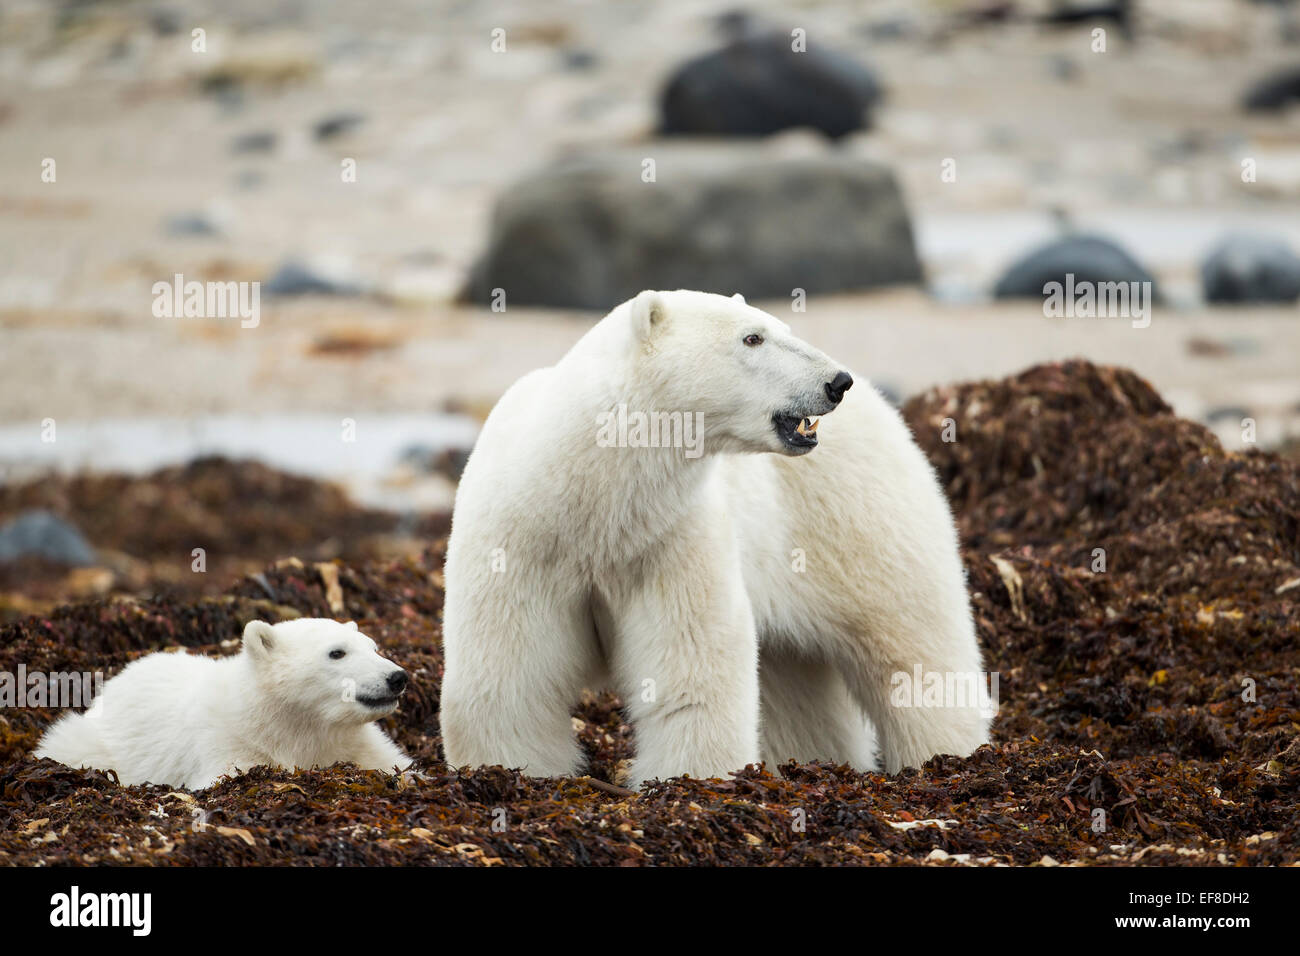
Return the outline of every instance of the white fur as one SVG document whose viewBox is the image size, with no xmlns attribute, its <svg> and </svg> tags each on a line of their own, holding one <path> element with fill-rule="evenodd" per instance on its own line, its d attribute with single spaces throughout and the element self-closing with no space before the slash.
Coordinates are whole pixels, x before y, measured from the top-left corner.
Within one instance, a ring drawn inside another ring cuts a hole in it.
<svg viewBox="0 0 1300 956">
<path fill-rule="evenodd" d="M 773 414 L 821 415 L 834 409 L 824 388 L 843 367 L 792 335 L 787 325 L 733 297 L 680 291 L 642 293 L 597 323 L 556 366 L 527 374 L 504 395 L 487 420 L 459 485 L 446 564 L 445 665 L 441 717 L 447 759 L 453 766 L 502 764 L 540 775 L 574 774 L 581 762 L 569 715 L 583 688 L 611 682 L 628 707 L 638 746 L 630 782 L 681 774 L 718 776 L 758 760 L 836 760 L 869 769 L 879 747 L 886 770 L 917 764 L 937 753 L 967 754 L 988 740 L 988 719 L 975 707 L 921 708 L 890 705 L 891 676 L 900 671 L 978 672 L 981 667 L 951 513 L 933 472 L 896 411 L 862 380 L 820 424 L 820 447 L 801 455 L 781 442 L 773 425 Z M 597 417 L 623 403 L 631 410 L 702 413 L 701 457 L 677 448 L 603 447 L 595 440 Z M 796 548 L 806 554 L 806 570 L 796 571 Z"/>
<path fill-rule="evenodd" d="M 122 785 L 149 783 L 198 789 L 212 785 L 223 775 L 234 775 L 258 765 L 305 769 L 349 760 L 364 768 L 391 771 L 411 762 L 373 722 L 397 709 L 396 699 L 370 706 L 363 701 L 393 696 L 386 680 L 401 669 L 378 653 L 375 642 L 357 630 L 355 623 L 341 624 L 327 619 L 300 619 L 273 625 L 257 620 L 246 625 L 240 654 L 218 660 L 182 652 L 151 654 L 133 662 L 109 681 L 86 714 L 67 714 L 47 730 L 35 754 L 71 765 L 115 770 Z M 329 654 L 344 651 L 339 660 Z"/>
</svg>

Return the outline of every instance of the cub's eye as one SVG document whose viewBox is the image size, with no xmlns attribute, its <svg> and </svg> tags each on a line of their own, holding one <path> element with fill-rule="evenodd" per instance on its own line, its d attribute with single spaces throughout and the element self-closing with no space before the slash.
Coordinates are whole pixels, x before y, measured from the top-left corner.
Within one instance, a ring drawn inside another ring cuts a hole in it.
<svg viewBox="0 0 1300 956">
<path fill-rule="evenodd" d="M 764 340 L 761 335 L 755 334 L 748 334 L 743 340 L 744 344 L 751 347 L 757 346 L 762 344 Z"/>
<path fill-rule="evenodd" d="M 338 660 L 344 658 L 346 653 L 343 649 L 334 649 L 328 655 L 331 660 Z"/>
</svg>

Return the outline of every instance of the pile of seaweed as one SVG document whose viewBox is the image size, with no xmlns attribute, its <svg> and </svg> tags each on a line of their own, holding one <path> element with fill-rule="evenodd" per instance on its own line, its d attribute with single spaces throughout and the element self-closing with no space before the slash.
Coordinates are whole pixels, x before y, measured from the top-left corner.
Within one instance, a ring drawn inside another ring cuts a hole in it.
<svg viewBox="0 0 1300 956">
<path fill-rule="evenodd" d="M 617 785 L 635 743 L 614 696 L 590 695 L 574 713 L 574 726 L 591 760 L 590 777 L 539 780 L 502 767 L 459 772 L 439 760 L 441 543 L 389 560 L 280 561 L 219 594 L 128 596 L 71 604 L 0 627 L 0 671 L 116 668 L 145 652 L 179 646 L 214 655 L 233 653 L 244 620 L 314 615 L 356 619 L 413 678 L 412 690 L 387 727 L 417 762 L 398 778 L 344 766 L 297 773 L 261 769 L 193 794 L 162 787 L 119 787 L 109 776 L 27 756 L 53 711 L 35 708 L 0 710 L 0 863 L 602 865 L 757 864 L 1160 864 L 1183 865 L 1293 864 L 1300 860 L 1300 468 L 1267 453 L 1229 454 L 1201 427 L 1177 418 L 1149 385 L 1129 372 L 1076 362 L 1037 367 L 1010 379 L 938 389 L 909 401 L 903 413 L 936 467 L 958 514 L 977 624 L 989 669 L 999 671 L 1001 707 L 992 744 L 966 758 L 943 756 L 894 776 L 820 764 L 745 769 L 724 780 L 672 779 L 631 792 Z"/>
<path fill-rule="evenodd" d="M 414 549 L 408 542 L 446 534 L 449 526 L 446 514 L 412 519 L 384 511 L 357 507 L 338 486 L 275 470 L 261 463 L 210 456 L 140 476 L 113 473 L 53 474 L 22 483 L 0 486 L 0 524 L 31 511 L 49 512 L 85 538 L 97 555 L 93 566 L 73 568 L 54 560 L 38 558 L 0 564 L 0 620 L 48 609 L 58 598 L 163 592 L 180 597 L 219 594 L 235 576 L 259 571 L 266 563 L 291 554 L 306 560 L 366 561 Z"/>
</svg>

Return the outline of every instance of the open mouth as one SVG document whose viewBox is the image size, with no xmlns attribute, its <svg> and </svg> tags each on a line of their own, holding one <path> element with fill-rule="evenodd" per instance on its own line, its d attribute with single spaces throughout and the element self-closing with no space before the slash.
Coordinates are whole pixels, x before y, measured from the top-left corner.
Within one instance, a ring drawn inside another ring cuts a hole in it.
<svg viewBox="0 0 1300 956">
<path fill-rule="evenodd" d="M 773 417 L 773 422 L 778 436 L 785 445 L 791 449 L 806 450 L 813 448 L 818 444 L 816 433 L 819 422 L 817 418 L 800 417 L 778 414 Z"/>
<path fill-rule="evenodd" d="M 367 707 L 377 709 L 396 705 L 399 699 L 397 695 L 380 697 L 363 697 L 359 696 L 356 698 L 357 702 Z"/>
</svg>

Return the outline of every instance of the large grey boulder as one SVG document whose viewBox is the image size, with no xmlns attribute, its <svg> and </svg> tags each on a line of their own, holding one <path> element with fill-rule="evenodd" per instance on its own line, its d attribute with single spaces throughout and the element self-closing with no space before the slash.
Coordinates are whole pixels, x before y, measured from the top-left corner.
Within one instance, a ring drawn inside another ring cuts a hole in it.
<svg viewBox="0 0 1300 956">
<path fill-rule="evenodd" d="M 1282 238 L 1249 234 L 1231 234 L 1223 239 L 1208 255 L 1201 269 L 1204 298 L 1207 302 L 1226 303 L 1293 303 L 1300 297 L 1300 258 Z"/>
<path fill-rule="evenodd" d="M 548 170 L 514 186 L 497 203 L 486 252 L 476 266 L 467 291 L 473 301 L 490 303 L 495 288 L 504 289 L 507 304 L 607 310 L 647 288 L 685 288 L 758 298 L 789 297 L 797 287 L 810 294 L 919 282 L 922 276 L 907 211 L 893 174 L 883 166 L 835 155 L 756 161 L 752 157 L 710 152 L 659 155 L 655 182 L 642 182 L 640 157 L 610 156 Z"/>
</svg>

